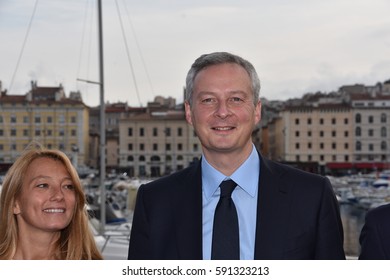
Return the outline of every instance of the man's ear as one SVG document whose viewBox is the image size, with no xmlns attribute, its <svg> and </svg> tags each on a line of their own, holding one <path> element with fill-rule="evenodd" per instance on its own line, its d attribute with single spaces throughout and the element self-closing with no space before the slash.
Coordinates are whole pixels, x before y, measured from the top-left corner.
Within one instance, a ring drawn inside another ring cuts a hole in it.
<svg viewBox="0 0 390 280">
<path fill-rule="evenodd" d="M 188 101 L 185 101 L 184 106 L 185 104 L 185 114 L 186 120 L 188 124 L 193 125 L 192 121 L 191 110 L 190 105 Z"/>
</svg>

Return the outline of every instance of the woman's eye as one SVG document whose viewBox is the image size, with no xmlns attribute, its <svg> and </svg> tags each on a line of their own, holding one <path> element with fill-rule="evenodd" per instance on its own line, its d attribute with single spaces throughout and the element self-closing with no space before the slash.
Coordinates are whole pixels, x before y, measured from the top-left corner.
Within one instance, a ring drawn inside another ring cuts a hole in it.
<svg viewBox="0 0 390 280">
<path fill-rule="evenodd" d="M 48 186 L 48 184 L 44 183 L 40 184 L 38 184 L 37 187 L 40 188 L 47 188 Z"/>
<path fill-rule="evenodd" d="M 69 185 L 65 185 L 64 187 L 65 189 L 74 190 L 75 189 L 74 185 L 70 184 Z"/>
</svg>

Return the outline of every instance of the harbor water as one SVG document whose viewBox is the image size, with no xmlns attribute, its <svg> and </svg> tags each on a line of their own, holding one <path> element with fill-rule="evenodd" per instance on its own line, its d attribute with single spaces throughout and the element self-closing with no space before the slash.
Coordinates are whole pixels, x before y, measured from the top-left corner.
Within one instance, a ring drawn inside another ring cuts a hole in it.
<svg viewBox="0 0 390 280">
<path fill-rule="evenodd" d="M 340 210 L 344 231 L 344 248 L 347 258 L 356 259 L 358 257 L 360 250 L 359 238 L 361 230 L 364 224 L 365 217 L 367 210 L 356 205 L 352 204 L 340 204 Z"/>
</svg>

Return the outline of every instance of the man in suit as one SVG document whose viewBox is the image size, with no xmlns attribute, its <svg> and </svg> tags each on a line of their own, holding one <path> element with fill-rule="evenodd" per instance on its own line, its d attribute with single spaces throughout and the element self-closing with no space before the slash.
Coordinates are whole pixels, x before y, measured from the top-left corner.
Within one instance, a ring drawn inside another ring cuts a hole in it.
<svg viewBox="0 0 390 280">
<path fill-rule="evenodd" d="M 269 160 L 260 155 L 252 142 L 252 131 L 261 118 L 260 83 L 257 73 L 252 64 L 239 56 L 224 52 L 201 55 L 193 64 L 187 75 L 185 108 L 186 120 L 193 127 L 202 145 L 202 157 L 198 163 L 185 169 L 142 186 L 138 190 L 130 240 L 128 259 L 216 259 L 214 249 L 220 240 L 226 239 L 230 234 L 230 229 L 224 229 L 222 236 L 217 236 L 214 218 L 214 212 L 219 204 L 221 190 L 219 186 L 222 181 L 230 179 L 236 183 L 228 205 L 233 205 L 235 216 L 238 220 L 238 228 L 232 231 L 237 231 L 238 245 L 234 247 L 237 257 L 225 257 L 244 259 L 345 259 L 343 247 L 343 232 L 338 205 L 331 184 L 327 178 L 298 170 Z M 236 241 L 226 241 L 230 245 Z"/>
<path fill-rule="evenodd" d="M 390 260 L 390 204 L 386 204 L 373 209 L 367 212 L 364 226 L 363 227 L 359 239 L 361 247 L 361 251 L 359 257 L 360 260 Z"/>
</svg>

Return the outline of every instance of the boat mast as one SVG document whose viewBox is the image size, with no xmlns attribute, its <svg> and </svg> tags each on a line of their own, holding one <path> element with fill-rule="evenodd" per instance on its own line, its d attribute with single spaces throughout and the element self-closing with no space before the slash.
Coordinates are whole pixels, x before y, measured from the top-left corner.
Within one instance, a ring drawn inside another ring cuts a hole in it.
<svg viewBox="0 0 390 280">
<path fill-rule="evenodd" d="M 105 177 L 105 143 L 106 139 L 105 134 L 105 112 L 104 89 L 104 78 L 103 55 L 103 45 L 102 10 L 102 5 L 101 0 L 97 0 L 98 8 L 98 29 L 99 63 L 99 77 L 100 99 L 100 161 L 100 214 L 101 222 L 100 229 L 100 233 L 103 234 L 105 230 L 106 218 L 106 200 Z"/>
</svg>

